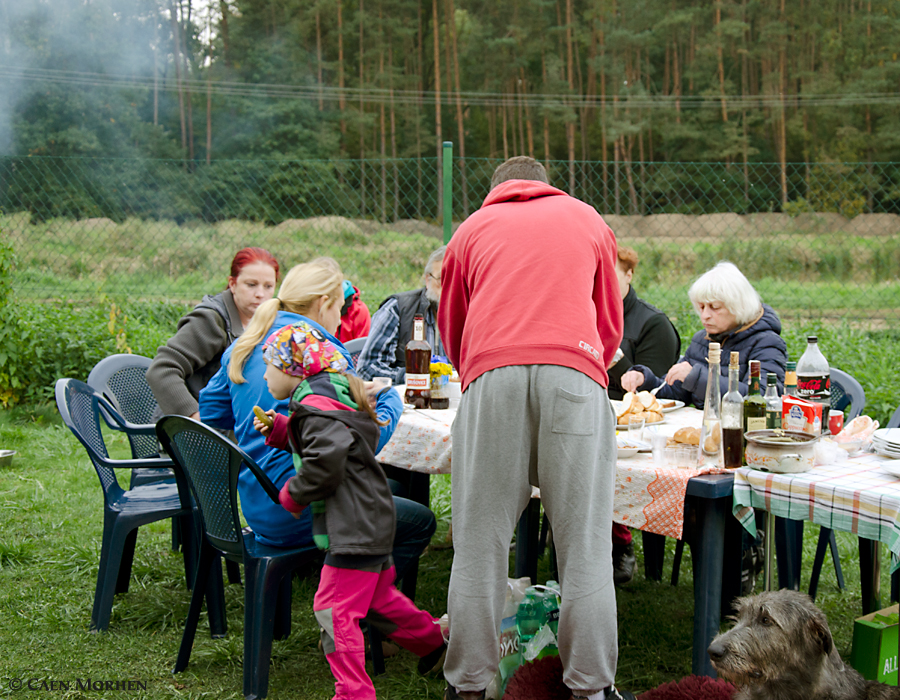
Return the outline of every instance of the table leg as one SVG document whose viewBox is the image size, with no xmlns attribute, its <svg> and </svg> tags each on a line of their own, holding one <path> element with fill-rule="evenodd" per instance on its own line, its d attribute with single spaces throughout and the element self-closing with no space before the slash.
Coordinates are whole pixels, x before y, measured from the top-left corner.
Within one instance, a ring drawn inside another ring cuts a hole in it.
<svg viewBox="0 0 900 700">
<path fill-rule="evenodd" d="M 775 539 L 779 589 L 786 588 L 799 591 L 800 583 L 800 573 L 802 561 L 802 549 L 804 521 L 775 517 Z"/>
<path fill-rule="evenodd" d="M 707 648 L 719 631 L 723 573 L 726 517 L 730 515 L 731 496 L 712 499 L 689 497 L 696 520 L 696 527 L 691 528 L 690 538 L 694 586 L 694 616 L 692 662 L 692 674 L 717 677 L 707 653 Z"/>
<path fill-rule="evenodd" d="M 859 537 L 859 545 L 862 607 L 864 615 L 880 610 L 880 549 L 878 541 Z"/>
<path fill-rule="evenodd" d="M 517 528 L 514 571 L 515 578 L 529 577 L 533 586 L 537 582 L 537 565 L 540 522 L 540 500 L 536 498 L 531 498 L 520 518 Z"/>
</svg>

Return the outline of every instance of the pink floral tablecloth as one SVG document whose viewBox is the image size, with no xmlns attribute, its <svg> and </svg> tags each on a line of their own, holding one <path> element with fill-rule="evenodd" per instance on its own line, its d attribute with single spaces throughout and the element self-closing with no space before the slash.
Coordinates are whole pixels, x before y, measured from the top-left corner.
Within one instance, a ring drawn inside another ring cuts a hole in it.
<svg viewBox="0 0 900 700">
<path fill-rule="evenodd" d="M 716 473 L 724 470 L 679 469 L 654 467 L 650 454 L 639 453 L 632 458 L 618 460 L 615 493 L 614 520 L 626 526 L 680 539 L 683 530 L 685 494 L 689 478 L 706 473 Z M 391 439 L 378 455 L 379 460 L 405 469 L 432 474 L 445 474 L 451 471 L 451 426 L 456 414 L 455 409 L 439 410 L 418 410 L 406 409 Z M 685 407 L 666 414 L 665 422 L 653 428 L 670 436 L 679 428 L 687 426 L 699 427 L 703 413 L 697 409 Z"/>
</svg>

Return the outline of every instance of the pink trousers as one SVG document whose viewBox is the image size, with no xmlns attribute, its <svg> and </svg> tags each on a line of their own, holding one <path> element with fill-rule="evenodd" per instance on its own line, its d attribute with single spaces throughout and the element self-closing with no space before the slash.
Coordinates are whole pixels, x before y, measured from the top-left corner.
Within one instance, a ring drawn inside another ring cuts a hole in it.
<svg viewBox="0 0 900 700">
<path fill-rule="evenodd" d="M 420 657 L 433 651 L 444 643 L 438 620 L 416 606 L 394 586 L 395 571 L 393 566 L 379 573 L 332 567 L 325 564 L 322 570 L 320 582 L 314 601 L 314 611 L 319 624 L 326 630 L 334 641 L 334 650 L 330 652 L 326 646 L 326 656 L 335 679 L 335 700 L 376 700 L 375 689 L 365 669 L 364 639 L 359 624 L 361 619 L 367 616 L 378 620 L 378 627 L 396 643 Z"/>
</svg>

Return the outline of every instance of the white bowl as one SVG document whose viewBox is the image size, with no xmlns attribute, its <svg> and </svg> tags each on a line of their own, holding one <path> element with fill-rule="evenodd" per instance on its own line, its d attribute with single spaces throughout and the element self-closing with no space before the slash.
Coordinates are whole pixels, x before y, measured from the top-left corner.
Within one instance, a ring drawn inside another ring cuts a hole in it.
<svg viewBox="0 0 900 700">
<path fill-rule="evenodd" d="M 619 447 L 617 450 L 617 459 L 623 459 L 630 458 L 637 454 L 639 450 L 637 447 L 628 448 Z"/>
</svg>

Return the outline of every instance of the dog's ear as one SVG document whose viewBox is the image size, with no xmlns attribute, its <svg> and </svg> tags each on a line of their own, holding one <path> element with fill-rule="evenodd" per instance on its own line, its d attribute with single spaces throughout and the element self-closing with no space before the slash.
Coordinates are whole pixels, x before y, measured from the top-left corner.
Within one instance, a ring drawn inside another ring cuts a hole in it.
<svg viewBox="0 0 900 700">
<path fill-rule="evenodd" d="M 809 635 L 821 649 L 826 657 L 830 654 L 833 647 L 833 641 L 831 633 L 824 615 L 815 615 L 809 619 L 808 624 Z"/>
</svg>

